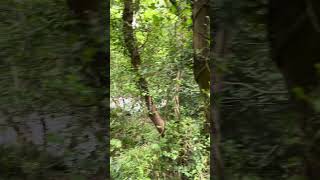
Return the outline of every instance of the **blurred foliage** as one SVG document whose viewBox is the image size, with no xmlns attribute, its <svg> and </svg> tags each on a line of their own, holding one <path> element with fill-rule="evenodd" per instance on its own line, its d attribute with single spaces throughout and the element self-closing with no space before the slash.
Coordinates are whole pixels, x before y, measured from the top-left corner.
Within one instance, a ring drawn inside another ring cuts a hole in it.
<svg viewBox="0 0 320 180">
<path fill-rule="evenodd" d="M 94 89 L 90 83 L 91 79 L 86 78 L 87 74 L 91 73 L 96 69 L 88 69 L 95 60 L 97 52 L 105 52 L 106 47 L 105 42 L 105 29 L 101 24 L 99 18 L 91 23 L 93 25 L 79 31 L 79 21 L 70 15 L 71 14 L 64 0 L 54 1 L 40 1 L 29 0 L 25 1 L 16 1 L 0 2 L 5 9 L 0 14 L 3 18 L 0 24 L 1 28 L 0 47 L 2 50 L 0 54 L 1 60 L 1 94 L 1 105 L 8 108 L 11 106 L 19 107 L 19 109 L 30 109 L 42 107 L 50 107 L 58 104 L 64 106 L 66 101 L 71 104 L 85 105 L 96 102 L 96 91 L 99 89 Z"/>
<path fill-rule="evenodd" d="M 296 113 L 291 110 L 292 105 L 289 100 L 289 95 L 287 91 L 284 79 L 274 63 L 271 59 L 268 39 L 267 34 L 267 1 L 248 1 L 225 3 L 226 8 L 222 12 L 227 13 L 231 10 L 234 15 L 228 22 L 233 29 L 232 34 L 231 51 L 227 58 L 221 64 L 224 70 L 224 87 L 221 99 L 222 121 L 221 126 L 222 130 L 222 146 L 226 172 L 230 179 L 266 180 L 277 179 L 300 179 L 294 175 L 296 170 L 302 167 L 302 143 L 299 137 L 300 132 L 299 125 L 296 120 Z M 300 93 L 303 97 L 303 93 L 297 89 L 297 93 Z"/>
<path fill-rule="evenodd" d="M 47 155 L 42 146 L 47 145 L 34 145 L 24 141 L 22 145 L 14 145 L 7 149 L 8 144 L 2 145 L 0 162 L 1 178 L 8 179 L 48 179 L 55 177 L 62 179 L 66 176 L 75 176 L 68 179 L 88 179 L 84 175 L 95 175 L 100 169 L 105 167 L 105 150 L 107 142 L 104 128 L 106 123 L 104 117 L 108 101 L 107 63 L 106 59 L 107 47 L 106 25 L 105 16 L 101 13 L 100 17 L 93 18 L 87 23 L 80 22 L 70 11 L 65 0 L 5 0 L 0 2 L 0 75 L 0 107 L 1 113 L 6 112 L 6 117 L 0 118 L 14 118 L 19 120 L 6 125 L 11 128 L 29 124 L 27 116 L 33 113 L 38 113 L 50 118 L 54 118 L 55 115 L 67 117 L 71 124 L 61 134 L 49 133 L 42 138 L 46 141 L 48 146 L 60 146 L 64 148 L 64 153 L 62 157 L 55 157 L 52 152 Z M 87 141 L 86 134 L 89 130 L 95 134 L 95 138 L 99 141 L 94 151 L 86 152 L 89 148 L 79 149 L 78 145 Z M 61 163 L 56 171 L 50 164 L 55 161 Z M 104 3 L 101 7 L 101 12 L 105 12 L 106 6 Z M 103 134 L 99 133 L 99 128 L 103 130 Z M 60 173 L 56 177 L 55 172 Z M 46 128 L 50 129 L 49 123 Z"/>
<path fill-rule="evenodd" d="M 0 159 L 0 164 L 1 170 L 0 168 L 1 175 L 0 179 L 21 179 L 23 176 L 27 179 L 45 179 L 48 177 L 57 177 L 63 175 L 65 168 L 63 164 L 63 159 L 59 158 L 38 150 L 35 146 L 24 146 L 19 148 L 15 147 L 1 147 L 0 150 L 1 154 Z M 16 157 L 23 157 L 17 161 Z"/>
</svg>

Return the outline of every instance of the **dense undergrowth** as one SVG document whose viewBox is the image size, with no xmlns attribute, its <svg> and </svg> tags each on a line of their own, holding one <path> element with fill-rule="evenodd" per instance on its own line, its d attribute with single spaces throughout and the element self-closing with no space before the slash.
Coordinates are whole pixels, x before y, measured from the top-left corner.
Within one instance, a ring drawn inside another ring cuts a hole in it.
<svg viewBox="0 0 320 180">
<path fill-rule="evenodd" d="M 143 180 L 160 179 L 178 179 L 183 176 L 189 179 L 208 179 L 208 153 L 209 139 L 200 134 L 203 127 L 203 120 L 199 119 L 195 119 L 188 117 L 183 117 L 179 120 L 171 120 L 167 122 L 165 137 L 161 138 L 155 129 L 153 124 L 143 115 L 128 116 L 116 109 L 112 111 L 111 146 L 111 174 L 114 179 L 139 179 Z"/>
</svg>

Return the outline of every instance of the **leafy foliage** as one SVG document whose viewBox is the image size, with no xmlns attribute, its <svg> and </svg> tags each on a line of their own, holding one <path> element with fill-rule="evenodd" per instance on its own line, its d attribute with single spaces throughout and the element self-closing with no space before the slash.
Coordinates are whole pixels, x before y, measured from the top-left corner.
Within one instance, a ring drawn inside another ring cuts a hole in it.
<svg viewBox="0 0 320 180">
<path fill-rule="evenodd" d="M 181 16 L 177 16 L 177 12 L 168 1 L 143 0 L 138 4 L 139 10 L 135 13 L 134 28 L 142 60 L 141 73 L 148 80 L 150 92 L 161 114 L 166 120 L 165 138 L 160 138 L 148 117 L 143 102 L 139 97 L 139 92 L 134 83 L 136 79 L 135 75 L 131 70 L 130 62 L 123 44 L 122 29 L 122 1 L 114 1 L 111 5 L 111 59 L 111 98 L 116 100 L 120 97 L 132 98 L 141 105 L 142 110 L 136 111 L 118 107 L 111 110 L 111 174 L 113 179 L 179 179 L 183 177 L 189 179 L 208 179 L 208 153 L 209 139 L 204 134 L 204 118 L 201 95 L 198 87 L 193 77 L 192 65 L 193 51 L 191 45 L 191 23 L 179 19 L 182 17 L 191 15 L 190 4 L 179 3 L 183 9 Z M 180 119 L 176 116 L 175 107 L 180 110 Z M 175 100 L 175 96 L 179 96 L 179 105 Z"/>
<path fill-rule="evenodd" d="M 167 123 L 166 137 L 160 139 L 153 126 L 148 119 L 142 120 L 145 115 L 141 117 L 134 116 L 129 118 L 122 114 L 121 116 L 113 117 L 111 145 L 111 174 L 114 179 L 127 179 L 131 178 L 138 179 L 176 179 L 177 177 L 184 176 L 190 179 L 208 178 L 208 154 L 207 147 L 209 146 L 208 141 L 201 133 L 201 124 L 195 122 L 196 120 L 191 118 L 187 118 L 176 121 L 171 121 Z M 128 126 L 123 127 L 123 124 L 127 124 Z"/>
</svg>

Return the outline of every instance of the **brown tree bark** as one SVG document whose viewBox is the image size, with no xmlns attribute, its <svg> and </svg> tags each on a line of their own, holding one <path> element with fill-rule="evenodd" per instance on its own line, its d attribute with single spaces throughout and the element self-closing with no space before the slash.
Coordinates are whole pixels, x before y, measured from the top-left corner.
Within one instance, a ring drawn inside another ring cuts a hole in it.
<svg viewBox="0 0 320 180">
<path fill-rule="evenodd" d="M 195 79 L 199 86 L 201 90 L 209 90 L 210 76 L 210 68 L 208 63 L 209 53 L 209 37 L 210 39 L 209 32 L 209 25 L 208 0 L 193 1 L 192 13 L 193 25 L 193 38 L 194 60 L 194 73 Z"/>
<path fill-rule="evenodd" d="M 215 87 L 213 90 L 213 81 L 217 86 L 216 81 L 218 84 L 221 79 L 217 78 L 217 74 L 216 70 L 209 66 L 209 59 L 212 59 L 212 53 L 216 52 L 220 53 L 218 49 L 224 43 L 217 43 L 217 46 L 213 47 L 214 48 L 210 47 L 210 41 L 214 38 L 219 38 L 215 34 L 211 34 L 210 31 L 211 24 L 209 20 L 213 18 L 209 15 L 209 10 L 213 11 L 212 10 L 209 5 L 210 1 L 208 0 L 202 0 L 198 1 L 193 1 L 192 13 L 193 21 L 193 37 L 194 59 L 194 75 L 196 80 L 203 95 L 207 106 L 206 115 L 207 122 L 211 123 L 210 124 L 211 148 L 210 155 L 211 167 L 210 169 L 211 179 L 224 180 L 224 167 L 220 149 L 220 142 L 219 119 L 220 121 L 219 112 L 219 108 L 215 98 L 219 90 Z M 210 90 L 210 97 L 209 99 L 208 92 Z"/>
<path fill-rule="evenodd" d="M 204 100 L 206 121 L 204 129 L 205 129 L 205 133 L 208 133 L 210 128 L 210 107 L 209 94 L 210 78 L 209 55 L 209 37 L 210 39 L 209 32 L 209 23 L 208 0 L 202 0 L 200 1 L 193 1 L 192 8 L 193 32 L 193 52 L 194 50 L 193 67 L 194 77 L 199 87 Z"/>
<path fill-rule="evenodd" d="M 130 55 L 132 67 L 138 78 L 138 80 L 137 84 L 140 91 L 145 100 L 146 106 L 148 111 L 148 115 L 161 135 L 164 135 L 165 126 L 165 122 L 164 120 L 160 115 L 153 101 L 153 99 L 149 92 L 148 84 L 145 78 L 141 75 L 140 70 L 141 62 L 141 58 L 134 34 L 134 30 L 132 26 L 134 11 L 134 4 L 132 0 L 124 0 L 123 21 L 123 32 L 125 44 L 128 51 Z"/>
<path fill-rule="evenodd" d="M 180 87 L 180 83 L 179 81 L 181 80 L 182 72 L 183 71 L 179 70 L 177 72 L 176 80 L 178 81 L 175 86 L 175 94 L 173 100 L 174 98 L 174 110 L 176 118 L 179 119 L 181 118 L 180 113 L 180 101 L 179 97 Z"/>
<path fill-rule="evenodd" d="M 210 87 L 211 97 L 210 95 L 211 113 L 210 119 L 211 125 L 211 131 L 212 137 L 211 141 L 212 147 L 211 159 L 213 159 L 213 162 L 211 174 L 214 174 L 215 179 L 222 180 L 226 179 L 224 172 L 224 165 L 221 153 L 221 148 L 220 141 L 221 143 L 220 120 L 221 120 L 220 113 L 220 109 L 219 96 L 221 96 L 222 84 L 222 75 L 218 67 L 219 65 L 219 59 L 224 58 L 226 53 L 226 48 L 228 33 L 226 29 L 222 26 L 215 24 L 214 26 L 215 30 L 212 30 L 211 36 L 214 37 L 214 43 L 211 39 L 211 45 L 210 49 L 211 49 L 210 57 L 211 63 L 210 61 L 211 77 L 210 75 L 211 82 Z"/>
<path fill-rule="evenodd" d="M 269 21 L 268 19 L 269 36 L 271 44 L 271 54 L 273 59 L 277 64 L 279 68 L 286 80 L 288 88 L 290 92 L 292 101 L 295 106 L 294 111 L 298 114 L 296 118 L 301 131 L 300 137 L 303 150 L 303 154 L 299 154 L 304 160 L 304 166 L 297 172 L 311 180 L 319 179 L 320 175 L 320 148 L 318 147 L 319 139 L 317 133 L 320 127 L 319 112 L 316 112 L 313 105 L 315 97 L 319 97 L 319 78 L 315 65 L 320 63 L 320 48 L 319 44 L 320 40 L 319 20 L 320 14 L 320 1 L 316 0 L 284 0 L 280 1 L 274 0 L 269 0 Z"/>
</svg>

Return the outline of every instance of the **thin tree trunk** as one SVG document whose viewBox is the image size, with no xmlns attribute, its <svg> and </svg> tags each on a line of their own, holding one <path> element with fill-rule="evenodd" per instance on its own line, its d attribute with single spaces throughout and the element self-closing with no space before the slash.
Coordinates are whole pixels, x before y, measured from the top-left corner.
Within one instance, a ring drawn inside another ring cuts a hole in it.
<svg viewBox="0 0 320 180">
<path fill-rule="evenodd" d="M 134 34 L 134 30 L 132 26 L 134 11 L 133 13 L 134 8 L 134 4 L 133 4 L 132 0 L 124 0 L 123 21 L 123 31 L 125 44 L 128 51 L 130 55 L 132 67 L 138 78 L 138 83 L 137 81 L 138 89 L 139 87 L 141 93 L 144 98 L 148 112 L 148 116 L 152 121 L 160 134 L 163 135 L 165 126 L 165 121 L 163 120 L 158 112 L 156 107 L 153 101 L 153 99 L 149 92 L 148 85 L 148 84 L 145 78 L 140 74 L 141 59 L 140 55 Z"/>
<path fill-rule="evenodd" d="M 174 103 L 174 109 L 175 115 L 177 119 L 180 119 L 180 102 L 179 98 L 180 86 L 180 82 L 182 74 L 181 70 L 178 70 L 176 78 L 177 83 L 176 84 L 175 88 Z"/>
<path fill-rule="evenodd" d="M 222 28 L 217 30 L 217 33 L 213 33 L 213 38 L 214 36 L 216 42 L 211 45 L 212 50 L 211 53 L 211 61 L 212 61 L 210 65 L 211 69 L 211 83 L 210 90 L 211 94 L 210 98 L 211 110 L 210 123 L 211 121 L 211 136 L 212 134 L 211 143 L 212 150 L 211 153 L 211 159 L 213 162 L 210 174 L 218 180 L 225 180 L 224 169 L 224 165 L 221 153 L 221 149 L 220 144 L 221 140 L 220 123 L 221 118 L 220 115 L 220 105 L 219 100 L 221 95 L 222 83 L 222 78 L 221 73 L 217 67 L 219 63 L 218 64 L 217 60 L 224 57 L 224 47 L 226 42 L 225 39 L 225 30 Z"/>
</svg>

